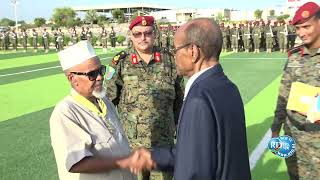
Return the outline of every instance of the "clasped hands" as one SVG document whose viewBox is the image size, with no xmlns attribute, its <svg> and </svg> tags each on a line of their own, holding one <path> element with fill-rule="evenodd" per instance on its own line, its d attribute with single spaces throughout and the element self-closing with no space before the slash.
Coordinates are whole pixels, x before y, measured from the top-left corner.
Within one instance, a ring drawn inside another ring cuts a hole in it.
<svg viewBox="0 0 320 180">
<path fill-rule="evenodd" d="M 122 167 L 130 170 L 132 173 L 137 174 L 143 170 L 146 169 L 151 170 L 156 168 L 156 163 L 152 160 L 151 156 L 151 152 L 144 148 L 140 148 L 135 150 L 125 159 L 124 159 Z"/>
</svg>

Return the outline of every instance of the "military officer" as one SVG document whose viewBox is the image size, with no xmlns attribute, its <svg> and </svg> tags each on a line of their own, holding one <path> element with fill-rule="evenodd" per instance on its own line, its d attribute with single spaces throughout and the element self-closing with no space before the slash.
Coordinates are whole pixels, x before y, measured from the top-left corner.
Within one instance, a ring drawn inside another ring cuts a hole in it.
<svg viewBox="0 0 320 180">
<path fill-rule="evenodd" d="M 50 45 L 49 40 L 49 34 L 46 29 L 45 27 L 43 30 L 42 36 L 43 40 L 43 44 L 45 53 L 48 53 L 49 51 L 49 43 Z"/>
<path fill-rule="evenodd" d="M 86 29 L 86 38 L 93 46 L 92 41 L 93 36 L 92 32 L 88 26 Z"/>
<path fill-rule="evenodd" d="M 58 50 L 59 51 L 63 50 L 64 42 L 64 34 L 60 28 L 58 30 L 57 36 Z"/>
<path fill-rule="evenodd" d="M 38 46 L 38 34 L 35 29 L 32 29 L 32 39 L 34 50 L 34 52 L 37 52 Z"/>
<path fill-rule="evenodd" d="M 117 106 L 127 137 L 128 136 L 131 147 L 136 148 L 142 146 L 149 148 L 153 146 L 157 146 L 174 145 L 175 126 L 183 100 L 183 77 L 177 76 L 176 71 L 173 53 L 184 47 L 179 47 L 171 52 L 166 48 L 154 46 L 155 35 L 154 28 L 154 18 L 151 16 L 137 16 L 131 23 L 129 27 L 130 31 L 130 35 L 133 45 L 131 49 L 119 53 L 113 58 L 112 62 L 115 69 L 115 74 L 109 82 L 106 82 L 107 90 L 107 95 Z M 151 172 L 151 179 L 158 179 L 171 180 L 172 176 L 167 173 Z M 143 172 L 139 179 L 149 179 L 149 172 Z"/>
<path fill-rule="evenodd" d="M 71 31 L 71 40 L 73 45 L 77 43 L 78 41 L 78 36 L 76 30 L 76 29 L 74 26 Z"/>
<path fill-rule="evenodd" d="M 106 53 L 107 51 L 107 40 L 108 38 L 106 29 L 103 27 L 102 26 L 102 31 L 100 36 L 100 40 L 102 44 L 103 52 Z"/>
<path fill-rule="evenodd" d="M 17 47 L 18 41 L 17 34 L 14 29 L 13 29 L 10 35 L 11 37 L 11 41 L 13 49 L 13 50 L 17 51 Z"/>
<path fill-rule="evenodd" d="M 267 53 L 271 53 L 272 51 L 273 46 L 274 42 L 274 38 L 273 29 L 271 23 L 270 19 L 265 27 L 266 43 Z"/>
<path fill-rule="evenodd" d="M 111 43 L 112 51 L 115 51 L 116 43 L 116 34 L 114 30 L 113 26 L 111 27 L 111 31 L 109 35 L 109 36 Z"/>
<path fill-rule="evenodd" d="M 272 131 L 272 137 L 277 137 L 283 124 L 285 134 L 292 136 L 295 140 L 296 144 L 296 154 L 286 159 L 289 175 L 291 179 L 304 179 L 309 180 L 318 179 L 320 176 L 320 141 L 320 124 L 309 122 L 306 118 L 306 112 L 298 112 L 285 109 L 289 95 L 291 84 L 298 81 L 314 86 L 319 87 L 320 85 L 319 75 L 320 69 L 319 63 L 320 59 L 320 7 L 316 3 L 308 2 L 301 6 L 296 12 L 293 19 L 293 24 L 296 28 L 297 34 L 302 40 L 304 44 L 289 50 L 288 61 L 285 67 L 283 77 L 282 77 L 275 116 L 271 129 Z"/>
<path fill-rule="evenodd" d="M 83 26 L 81 32 L 80 36 L 80 40 L 87 40 L 86 32 L 84 27 Z"/>
<path fill-rule="evenodd" d="M 259 21 L 256 21 L 254 24 L 253 31 L 252 29 L 253 39 L 254 49 L 254 53 L 259 53 L 260 51 L 261 30 L 259 26 Z"/>
<path fill-rule="evenodd" d="M 238 41 L 240 38 L 238 29 L 235 23 L 234 22 L 233 27 L 230 31 L 231 33 L 230 32 L 231 36 L 231 44 L 233 51 L 234 52 L 238 52 Z"/>
<path fill-rule="evenodd" d="M 247 22 L 246 25 L 243 30 L 243 34 L 244 48 L 246 53 L 248 53 L 250 50 L 251 34 L 251 27 L 249 26 L 249 22 Z"/>
<path fill-rule="evenodd" d="M 278 26 L 278 39 L 280 52 L 282 52 L 283 53 L 287 51 L 287 40 L 288 30 L 286 22 L 284 20 L 280 22 L 280 26 Z"/>
<path fill-rule="evenodd" d="M 27 53 L 27 49 L 28 43 L 27 45 L 28 39 L 28 34 L 27 34 L 25 29 L 21 29 L 21 37 L 20 35 L 21 42 L 25 53 L 26 51 Z"/>
</svg>

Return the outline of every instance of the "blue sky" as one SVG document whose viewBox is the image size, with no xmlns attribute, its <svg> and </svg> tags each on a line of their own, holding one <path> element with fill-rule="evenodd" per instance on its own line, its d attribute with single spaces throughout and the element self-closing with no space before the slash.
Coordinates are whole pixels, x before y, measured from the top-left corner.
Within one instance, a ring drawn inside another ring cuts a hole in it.
<svg viewBox="0 0 320 180">
<path fill-rule="evenodd" d="M 272 8 L 281 5 L 286 5 L 287 0 L 157 0 L 159 1 L 153 0 L 129 0 L 131 1 L 125 0 L 18 0 L 17 12 L 18 20 L 23 20 L 32 21 L 36 17 L 44 17 L 47 19 L 51 17 L 54 8 L 68 6 L 86 6 L 106 4 L 123 3 L 137 3 L 141 2 L 146 3 L 150 3 L 179 8 L 226 8 L 245 9 Z M 13 7 L 10 0 L 0 0 L 1 3 L 0 8 L 0 19 L 5 17 L 7 18 L 14 19 L 14 12 Z"/>
</svg>

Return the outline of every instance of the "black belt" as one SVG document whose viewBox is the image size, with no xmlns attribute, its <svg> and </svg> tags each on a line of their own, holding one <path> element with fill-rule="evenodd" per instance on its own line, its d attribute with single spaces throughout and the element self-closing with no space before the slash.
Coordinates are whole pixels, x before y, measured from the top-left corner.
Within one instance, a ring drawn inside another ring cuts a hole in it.
<svg viewBox="0 0 320 180">
<path fill-rule="evenodd" d="M 306 132 L 315 131 L 320 131 L 320 125 L 319 125 L 315 123 L 310 123 L 306 122 L 304 123 L 295 119 L 292 113 L 293 112 L 287 111 L 288 118 L 289 120 L 298 130 L 303 131 L 308 131 Z"/>
</svg>

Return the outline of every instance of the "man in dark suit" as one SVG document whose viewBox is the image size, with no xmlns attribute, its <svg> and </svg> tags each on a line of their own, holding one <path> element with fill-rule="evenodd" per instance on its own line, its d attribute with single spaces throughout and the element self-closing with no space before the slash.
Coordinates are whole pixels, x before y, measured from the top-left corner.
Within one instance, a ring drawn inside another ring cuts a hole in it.
<svg viewBox="0 0 320 180">
<path fill-rule="evenodd" d="M 251 179 L 247 146 L 244 107 L 237 86 L 230 81 L 224 73 L 219 61 L 219 57 L 222 46 L 222 34 L 218 25 L 210 19 L 202 18 L 193 20 L 180 27 L 175 35 L 174 43 L 175 47 L 173 51 L 175 58 L 177 70 L 178 74 L 190 77 L 186 86 L 184 103 L 181 110 L 177 130 L 177 143 L 175 147 L 154 147 L 151 152 L 143 148 L 139 149 L 141 166 L 137 166 L 133 171 L 137 171 L 145 165 L 149 163 L 149 167 L 153 166 L 162 171 L 173 171 L 175 180 L 246 180 Z M 151 165 L 150 157 L 154 161 Z"/>
</svg>

